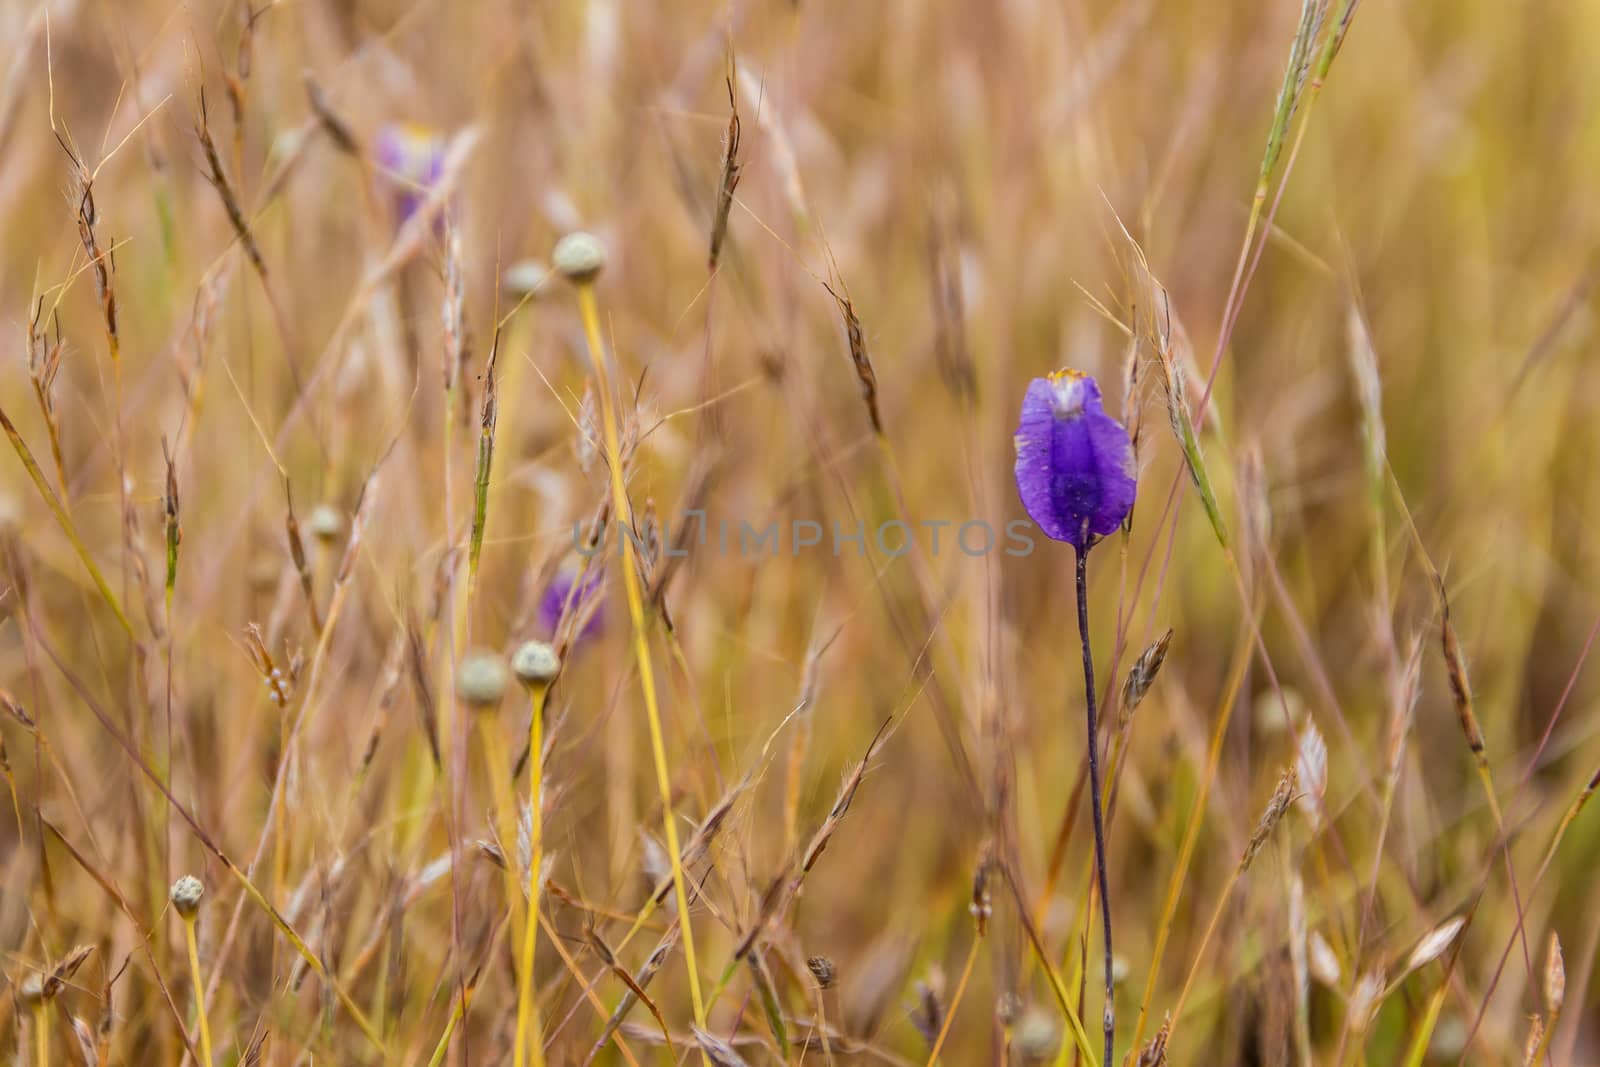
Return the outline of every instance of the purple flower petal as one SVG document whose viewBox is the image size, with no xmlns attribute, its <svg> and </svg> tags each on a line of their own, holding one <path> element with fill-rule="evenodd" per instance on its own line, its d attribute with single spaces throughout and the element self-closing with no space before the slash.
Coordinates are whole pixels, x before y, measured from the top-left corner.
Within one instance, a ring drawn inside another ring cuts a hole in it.
<svg viewBox="0 0 1600 1067">
<path fill-rule="evenodd" d="M 1031 518 L 1052 538 L 1085 548 L 1084 525 L 1087 520 L 1090 541 L 1114 532 L 1132 508 L 1136 489 L 1131 441 L 1123 427 L 1103 409 L 1099 387 L 1092 377 L 1065 369 L 1029 383 L 1015 437 L 1016 453 L 1015 473 L 1020 499 Z"/>
<path fill-rule="evenodd" d="M 591 569 L 579 585 L 576 572 L 571 570 L 562 570 L 555 575 L 541 598 L 538 612 L 540 625 L 546 633 L 554 637 L 559 633 L 562 624 L 567 618 L 584 619 L 581 630 L 570 638 L 574 645 L 597 634 L 603 626 L 603 606 L 600 601 L 602 573 L 599 569 Z"/>
<path fill-rule="evenodd" d="M 402 224 L 423 204 L 427 193 L 442 178 L 447 140 L 427 127 L 408 123 L 386 125 L 379 132 L 375 141 L 374 150 L 378 165 L 392 184 L 397 224 Z"/>
</svg>

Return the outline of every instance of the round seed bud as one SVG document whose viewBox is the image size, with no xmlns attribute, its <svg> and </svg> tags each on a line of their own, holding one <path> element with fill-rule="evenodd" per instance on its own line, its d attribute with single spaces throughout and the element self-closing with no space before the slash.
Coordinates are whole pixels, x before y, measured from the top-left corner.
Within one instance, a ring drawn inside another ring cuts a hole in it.
<svg viewBox="0 0 1600 1067">
<path fill-rule="evenodd" d="M 605 265 L 605 247 L 598 238 L 586 232 L 578 231 L 567 235 L 560 240 L 553 251 L 552 260 L 556 269 L 574 283 L 587 283 L 597 277 Z"/>
<path fill-rule="evenodd" d="M 183 876 L 174 883 L 170 891 L 170 898 L 174 907 L 183 918 L 191 918 L 196 914 L 205 891 L 203 883 L 195 876 Z"/>
<path fill-rule="evenodd" d="M 551 272 L 545 264 L 536 260 L 529 259 L 520 261 L 507 268 L 502 276 L 501 282 L 503 290 L 507 293 L 518 297 L 539 295 L 547 285 Z"/>
<path fill-rule="evenodd" d="M 1003 1026 L 1010 1027 L 1016 1023 L 1024 1007 L 1021 997 L 1014 992 L 1004 992 L 997 997 L 996 1006 L 996 1017 Z"/>
<path fill-rule="evenodd" d="M 1468 1028 L 1464 1019 L 1454 1015 L 1447 1015 L 1439 1020 L 1430 1043 L 1429 1052 L 1431 1057 L 1440 1060 L 1450 1060 L 1458 1058 L 1466 1048 L 1468 1037 Z"/>
<path fill-rule="evenodd" d="M 559 657 L 549 644 L 538 641 L 527 641 L 517 648 L 511 660 L 512 671 L 521 683 L 527 686 L 553 681 L 562 666 Z"/>
<path fill-rule="evenodd" d="M 827 989 L 832 986 L 836 978 L 836 969 L 832 960 L 824 956 L 814 956 L 808 958 L 806 962 L 808 968 L 819 988 Z"/>
<path fill-rule="evenodd" d="M 1112 964 L 1112 973 L 1113 983 L 1119 985 L 1125 981 L 1130 971 L 1130 965 L 1126 957 L 1114 954 Z"/>
<path fill-rule="evenodd" d="M 469 704 L 479 708 L 487 708 L 496 705 L 502 697 L 508 681 L 508 674 L 503 659 L 496 654 L 484 651 L 475 651 L 467 654 L 460 666 L 457 684 L 459 696 Z"/>
<path fill-rule="evenodd" d="M 339 511 L 331 505 L 324 504 L 315 508 L 308 521 L 308 528 L 314 537 L 325 544 L 335 541 L 340 535 L 343 529 L 343 520 Z"/>
<path fill-rule="evenodd" d="M 30 973 L 22 982 L 18 990 L 18 998 L 22 1003 L 30 1005 L 39 1003 L 44 997 L 42 976 L 36 973 Z"/>
<path fill-rule="evenodd" d="M 1053 1014 L 1035 1008 L 1028 1010 L 1021 1020 L 1016 1030 L 1014 1045 L 1023 1062 L 1040 1063 L 1053 1059 L 1059 1048 L 1061 1037 L 1060 1028 Z"/>
</svg>

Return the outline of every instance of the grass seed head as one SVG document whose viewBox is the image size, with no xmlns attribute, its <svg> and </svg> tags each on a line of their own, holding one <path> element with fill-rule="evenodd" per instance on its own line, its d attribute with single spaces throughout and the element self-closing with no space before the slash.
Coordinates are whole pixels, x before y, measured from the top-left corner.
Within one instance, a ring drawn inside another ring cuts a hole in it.
<svg viewBox="0 0 1600 1067">
<path fill-rule="evenodd" d="M 1283 772 L 1266 808 L 1263 813 L 1240 860 L 1239 867 L 1240 874 L 1247 870 L 1278 824 L 1294 799 L 1297 777 L 1295 769 L 1291 766 Z"/>
<path fill-rule="evenodd" d="M 828 989 L 833 985 L 836 979 L 836 970 L 833 961 L 825 956 L 818 955 L 810 957 L 806 960 L 807 967 L 819 989 Z"/>
<path fill-rule="evenodd" d="M 1171 1026 L 1170 1018 L 1165 1018 L 1161 1026 L 1156 1033 L 1140 1052 L 1137 1062 L 1137 1067 L 1164 1067 L 1167 1061 L 1167 1049 Z"/>
<path fill-rule="evenodd" d="M 1133 713 L 1145 697 L 1162 667 L 1174 632 L 1169 628 L 1159 639 L 1146 648 L 1130 669 L 1122 689 L 1118 728 L 1125 728 Z"/>
<path fill-rule="evenodd" d="M 1544 979 L 1544 990 L 1547 1009 L 1552 1016 L 1559 1014 L 1564 1005 L 1566 982 L 1563 954 L 1559 938 L 1553 930 L 1550 936 Z"/>
</svg>

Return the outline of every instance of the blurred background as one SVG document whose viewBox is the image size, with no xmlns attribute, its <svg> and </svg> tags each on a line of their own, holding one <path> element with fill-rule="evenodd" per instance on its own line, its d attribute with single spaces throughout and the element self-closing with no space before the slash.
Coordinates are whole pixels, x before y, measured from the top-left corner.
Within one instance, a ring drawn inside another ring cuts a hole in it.
<svg viewBox="0 0 1600 1067">
<path fill-rule="evenodd" d="M 1546 3 L 1176 3 L 1163 0 L 584 3 L 54 1 L 0 7 L 0 411 L 0 689 L 9 817 L 0 812 L 1 1036 L 29 1063 L 164 1063 L 200 1054 L 193 977 L 167 887 L 192 873 L 208 888 L 195 926 L 215 1062 L 511 1063 L 524 906 L 505 876 L 529 865 L 494 782 L 528 791 L 529 700 L 473 690 L 462 668 L 546 639 L 565 657 L 543 718 L 541 920 L 534 982 L 548 1063 L 1098 1063 L 1102 1000 L 1072 551 L 1022 523 L 1011 444 L 1026 383 L 1062 366 L 1091 372 L 1136 439 L 1140 495 L 1128 526 L 1089 557 L 1089 611 L 1107 760 L 1118 1060 L 1177 1064 L 1600 1063 L 1593 872 L 1600 815 L 1580 808 L 1600 761 L 1597 667 L 1585 664 L 1600 616 L 1595 339 L 1600 6 Z M 548 265 L 557 239 L 582 228 L 607 251 L 593 290 L 611 374 L 596 376 L 575 287 Z M 605 408 L 618 410 L 633 550 L 611 506 Z M 1240 864 L 1286 766 L 1296 799 Z M 673 885 L 666 824 L 683 847 L 692 962 Z M 611 1017 L 640 971 L 648 1003 Z M 624 568 L 637 567 L 645 604 L 633 619 Z M 661 707 L 658 766 L 646 690 Z"/>
</svg>

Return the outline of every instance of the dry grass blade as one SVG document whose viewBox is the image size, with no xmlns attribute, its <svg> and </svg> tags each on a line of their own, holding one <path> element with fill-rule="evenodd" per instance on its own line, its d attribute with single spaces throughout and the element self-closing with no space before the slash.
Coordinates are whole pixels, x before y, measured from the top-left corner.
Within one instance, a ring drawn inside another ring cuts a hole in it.
<svg viewBox="0 0 1600 1067">
<path fill-rule="evenodd" d="M 207 166 L 206 179 L 216 191 L 235 234 L 252 266 L 264 280 L 267 276 L 267 268 L 246 214 L 235 190 L 229 179 L 211 132 L 204 88 L 199 93 L 198 107 L 199 115 L 195 130 Z"/>
<path fill-rule="evenodd" d="M 741 137 L 741 123 L 734 86 L 734 77 L 730 72 L 727 81 L 730 114 L 724 141 L 724 154 L 709 247 L 708 270 L 716 272 L 727 231 L 729 217 L 742 169 L 738 156 Z"/>
<path fill-rule="evenodd" d="M 265 897 L 246 874 L 223 851 L 190 811 L 172 793 L 163 780 L 93 698 L 85 686 L 69 668 L 66 662 L 43 637 L 38 636 L 39 644 L 108 735 L 117 742 L 132 763 L 157 790 L 202 846 L 230 872 L 252 902 L 270 918 L 274 925 L 317 976 L 330 987 L 366 1037 L 381 1051 L 385 1044 L 364 1013 L 283 916 Z"/>
<path fill-rule="evenodd" d="M 155 962 L 150 933 L 143 930 L 142 924 L 122 893 L 108 877 L 85 857 L 52 822 L 41 817 L 40 824 L 68 853 L 78 865 L 116 904 L 119 910 L 129 919 L 140 934 L 139 940 L 140 948 L 150 963 L 163 1001 L 176 1025 L 178 1034 L 191 1057 L 195 1054 L 187 1035 L 187 1019 L 172 996 L 170 989 Z M 106 993 L 106 1021 L 110 1019 L 110 983 L 108 982 Z"/>
<path fill-rule="evenodd" d="M 841 295 L 824 282 L 825 288 L 836 303 L 844 324 L 848 349 L 874 433 L 881 438 L 884 432 L 879 405 L 877 380 L 867 347 L 861 322 L 849 297 Z"/>
<path fill-rule="evenodd" d="M 670 1044 L 671 1034 L 668 1025 L 660 1010 L 645 992 L 644 985 L 620 965 L 611 949 L 592 925 L 586 925 L 584 931 L 585 940 L 605 967 L 625 986 L 632 997 L 645 1005 L 657 1022 L 666 1041 Z M 650 969 L 649 973 L 644 975 L 646 981 L 655 974 L 655 969 Z M 608 1032 L 614 1032 L 615 1027 L 608 1025 Z"/>
<path fill-rule="evenodd" d="M 1441 643 L 1451 690 L 1461 728 L 1470 750 L 1480 765 L 1486 762 L 1485 744 L 1474 708 L 1472 689 L 1467 670 L 1466 663 L 1450 613 L 1449 601 L 1442 577 L 1435 575 L 1435 585 L 1441 616 Z"/>
<path fill-rule="evenodd" d="M 77 945 L 72 949 L 47 972 L 43 980 L 42 991 L 46 998 L 53 998 L 62 991 L 79 968 L 94 950 L 94 945 Z"/>
<path fill-rule="evenodd" d="M 61 501 L 46 479 L 25 442 L 3 408 L 0 408 L 0 428 L 6 434 L 39 494 L 44 500 L 89 575 L 101 597 L 114 614 L 126 634 L 133 636 L 133 628 L 117 597 L 111 590 L 98 566 L 82 541 L 72 520 Z"/>
<path fill-rule="evenodd" d="M 713 1067 L 749 1067 L 747 1061 L 736 1051 L 732 1045 L 718 1037 L 698 1027 L 693 1027 L 692 1033 L 698 1046 L 708 1056 Z"/>
<path fill-rule="evenodd" d="M 1163 1022 L 1149 1042 L 1140 1051 L 1136 1067 L 1164 1067 L 1167 1061 L 1167 1048 L 1171 1025 L 1169 1016 Z"/>
<path fill-rule="evenodd" d="M 628 990 L 605 1023 L 599 1036 L 591 1047 L 583 1062 L 584 1067 L 592 1063 L 620 1028 L 631 1008 L 644 997 L 644 991 L 659 972 L 678 942 L 680 929 L 676 920 L 669 928 L 636 973 L 627 981 Z"/>
<path fill-rule="evenodd" d="M 303 82 L 309 104 L 324 131 L 339 150 L 358 159 L 363 156 L 359 141 L 346 120 L 340 116 L 329 101 L 325 92 L 310 70 L 303 72 Z"/>
</svg>

